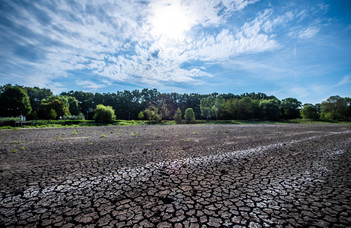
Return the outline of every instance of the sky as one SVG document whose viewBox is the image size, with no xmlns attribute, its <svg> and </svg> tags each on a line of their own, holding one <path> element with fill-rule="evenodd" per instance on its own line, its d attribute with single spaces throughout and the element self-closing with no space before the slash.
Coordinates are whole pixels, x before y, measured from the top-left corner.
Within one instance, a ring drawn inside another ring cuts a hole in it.
<svg viewBox="0 0 351 228">
<path fill-rule="evenodd" d="M 56 94 L 65 91 L 113 92 L 147 88 L 155 88 L 162 92 L 195 93 L 207 94 L 211 92 L 241 94 L 247 92 L 261 92 L 281 98 L 293 97 L 305 103 L 318 103 L 333 95 L 351 98 L 351 1 L 347 0 L 202 0 L 146 0 L 142 1 L 124 0 L 34 0 L 0 0 L 0 84 L 14 84 L 49 88 Z"/>
</svg>

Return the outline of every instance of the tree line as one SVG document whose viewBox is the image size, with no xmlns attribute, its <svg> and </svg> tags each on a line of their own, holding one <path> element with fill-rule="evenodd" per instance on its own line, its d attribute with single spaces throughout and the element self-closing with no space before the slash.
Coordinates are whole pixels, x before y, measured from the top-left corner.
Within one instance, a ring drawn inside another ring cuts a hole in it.
<svg viewBox="0 0 351 228">
<path fill-rule="evenodd" d="M 169 120 L 179 121 L 184 118 L 190 122 L 196 119 L 217 120 L 273 120 L 302 118 L 306 119 L 351 120 L 351 98 L 336 96 L 331 97 L 319 104 L 303 104 L 295 98 L 287 98 L 280 100 L 274 96 L 269 96 L 263 93 L 247 93 L 236 95 L 231 93 L 223 94 L 213 93 L 209 94 L 187 93 L 182 94 L 176 93 L 162 93 L 154 89 L 146 89 L 130 91 L 126 90 L 113 93 L 95 93 L 79 91 L 62 92 L 58 95 L 54 95 L 51 90 L 45 88 L 29 87 L 7 84 L 0 87 L 0 117 L 12 117 L 24 115 L 29 119 L 92 119 L 97 115 L 98 110 L 108 110 L 113 113 L 109 116 L 127 120 L 145 119 L 154 121 Z"/>
</svg>

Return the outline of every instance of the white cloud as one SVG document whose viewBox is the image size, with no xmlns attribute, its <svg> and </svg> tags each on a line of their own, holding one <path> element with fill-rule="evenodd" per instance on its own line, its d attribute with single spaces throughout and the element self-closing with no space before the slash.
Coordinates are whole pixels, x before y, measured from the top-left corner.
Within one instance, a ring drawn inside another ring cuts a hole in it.
<svg viewBox="0 0 351 228">
<path fill-rule="evenodd" d="M 299 32 L 298 33 L 298 38 L 302 39 L 306 39 L 311 38 L 316 34 L 318 33 L 320 29 L 316 27 L 311 27 L 307 28 Z"/>
<path fill-rule="evenodd" d="M 202 68 L 196 66 L 182 68 L 183 63 L 198 60 L 212 63 L 224 61 L 242 54 L 256 53 L 274 50 L 279 47 L 279 43 L 272 37 L 273 27 L 280 26 L 293 17 L 292 11 L 272 19 L 272 10 L 263 11 L 253 20 L 245 23 L 235 29 L 221 28 L 232 14 L 243 9 L 258 0 L 216 0 L 206 1 L 200 0 L 188 1 L 184 0 L 170 1 L 153 0 L 146 4 L 138 1 L 92 1 L 63 1 L 51 3 L 34 2 L 33 7 L 38 9 L 49 18 L 48 23 L 44 24 L 27 9 L 12 3 L 21 16 L 13 15 L 8 16 L 16 25 L 26 27 L 34 33 L 37 37 L 30 37 L 22 36 L 22 45 L 34 45 L 42 48 L 43 59 L 36 62 L 25 60 L 21 61 L 34 67 L 37 71 L 36 77 L 41 77 L 48 85 L 51 79 L 67 76 L 68 72 L 83 70 L 108 79 L 131 82 L 139 80 L 152 85 L 156 82 L 196 82 L 199 77 L 211 77 L 212 75 Z M 97 89 L 103 86 L 83 79 L 75 83 L 90 89 Z M 203 28 L 215 28 L 220 31 L 215 34 L 206 32 Z M 52 45 L 44 45 L 43 40 Z M 55 4 L 54 8 L 46 4 Z"/>
<path fill-rule="evenodd" d="M 339 83 L 337 83 L 334 87 L 344 86 L 343 85 L 351 83 L 351 75 L 348 75 L 344 77 L 343 78 Z"/>
<path fill-rule="evenodd" d="M 78 85 L 82 86 L 82 87 L 94 90 L 98 90 L 97 89 L 105 87 L 105 85 L 100 85 L 90 81 L 83 81 L 77 80 L 74 82 Z"/>
</svg>

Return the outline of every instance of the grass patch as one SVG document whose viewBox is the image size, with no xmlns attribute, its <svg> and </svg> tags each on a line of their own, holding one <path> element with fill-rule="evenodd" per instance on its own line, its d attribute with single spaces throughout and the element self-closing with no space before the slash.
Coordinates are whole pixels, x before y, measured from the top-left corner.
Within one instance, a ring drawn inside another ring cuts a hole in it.
<svg viewBox="0 0 351 228">
<path fill-rule="evenodd" d="M 172 120 L 164 120 L 160 122 L 149 121 L 139 120 L 117 120 L 112 123 L 97 123 L 92 120 L 33 120 L 31 125 L 24 125 L 21 127 L 13 127 L 14 125 L 0 125 L 0 129 L 8 129 L 13 130 L 23 128 L 72 128 L 81 127 L 104 126 L 121 126 L 144 125 L 176 125 L 177 123 Z M 324 124 L 328 123 L 343 124 L 351 124 L 351 121 L 320 120 L 313 120 L 295 119 L 289 120 L 267 121 L 254 119 L 252 120 L 196 120 L 191 124 Z M 78 132 L 74 130 L 72 133 L 72 136 L 78 134 Z M 186 124 L 184 121 L 179 124 Z M 4 119 L 0 119 L 0 123 L 1 121 Z"/>
<path fill-rule="evenodd" d="M 99 136 L 101 137 L 99 138 L 107 138 L 107 136 L 103 134 Z"/>
</svg>

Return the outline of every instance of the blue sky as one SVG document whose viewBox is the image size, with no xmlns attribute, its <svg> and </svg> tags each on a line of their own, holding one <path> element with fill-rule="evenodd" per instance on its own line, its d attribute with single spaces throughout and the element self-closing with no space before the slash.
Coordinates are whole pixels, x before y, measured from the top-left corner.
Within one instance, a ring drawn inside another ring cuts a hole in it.
<svg viewBox="0 0 351 228">
<path fill-rule="evenodd" d="M 8 83 L 49 88 L 55 93 L 72 90 L 78 90 L 96 92 L 111 92 L 147 88 L 157 88 L 160 92 L 199 93 L 205 94 L 215 92 L 240 94 L 246 92 L 263 92 L 269 95 L 274 95 L 280 99 L 294 97 L 305 103 L 318 103 L 332 95 L 351 96 L 351 1 L 331 0 L 298 0 L 294 1 L 256 0 L 210 0 L 134 1 L 126 0 L 114 1 L 56 0 L 52 1 L 0 0 L 0 85 Z"/>
</svg>

